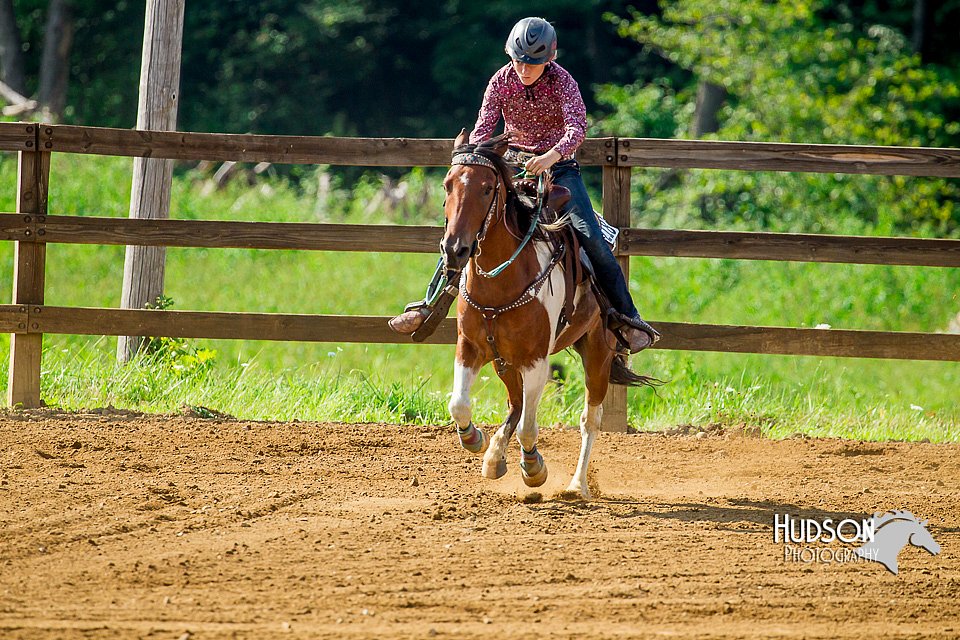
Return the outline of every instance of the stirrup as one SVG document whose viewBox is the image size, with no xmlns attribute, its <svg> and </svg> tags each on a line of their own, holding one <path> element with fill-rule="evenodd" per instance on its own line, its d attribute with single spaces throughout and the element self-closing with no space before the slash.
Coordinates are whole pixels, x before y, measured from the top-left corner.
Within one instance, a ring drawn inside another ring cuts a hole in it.
<svg viewBox="0 0 960 640">
<path fill-rule="evenodd" d="M 627 316 L 611 308 L 608 311 L 608 325 L 614 333 L 619 339 L 623 339 L 618 329 L 625 325 L 632 327 L 644 332 L 651 338 L 651 347 L 662 337 L 660 333 L 650 325 L 638 316 L 634 317 Z"/>
<path fill-rule="evenodd" d="M 617 342 L 615 349 L 618 355 L 625 356 L 630 356 L 633 352 L 630 348 L 630 343 L 624 335 L 622 330 L 625 325 L 622 324 L 617 326 L 609 325 L 607 327 L 613 335 L 614 338 Z"/>
<path fill-rule="evenodd" d="M 403 313 L 414 310 L 419 310 L 425 308 L 429 308 L 429 305 L 426 300 L 419 300 L 421 301 L 412 302 L 408 304 L 404 307 Z"/>
<path fill-rule="evenodd" d="M 418 329 L 412 335 L 413 342 L 421 342 L 433 334 L 437 327 L 446 317 L 449 309 L 459 292 L 460 273 L 457 273 L 452 282 L 448 282 L 430 306 L 429 303 L 421 304 L 421 308 L 430 308 L 430 313 Z"/>
</svg>

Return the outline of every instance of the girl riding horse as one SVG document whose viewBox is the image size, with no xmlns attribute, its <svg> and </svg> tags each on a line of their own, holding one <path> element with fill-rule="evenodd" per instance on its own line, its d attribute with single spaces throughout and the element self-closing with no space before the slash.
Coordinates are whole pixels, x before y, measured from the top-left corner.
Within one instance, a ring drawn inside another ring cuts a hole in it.
<svg viewBox="0 0 960 640">
<path fill-rule="evenodd" d="M 601 425 L 603 400 L 610 384 L 656 386 L 660 381 L 634 373 L 627 367 L 625 356 L 616 349 L 591 286 L 578 267 L 578 245 L 567 216 L 555 220 L 550 201 L 562 202 L 566 190 L 550 193 L 551 197 L 532 205 L 521 196 L 511 181 L 514 171 L 503 158 L 511 135 L 506 133 L 477 144 L 468 143 L 465 131 L 456 140 L 450 169 L 445 179 L 445 232 L 441 242 L 443 267 L 450 281 L 459 283 L 457 338 L 453 389 L 449 406 L 463 448 L 475 454 L 483 454 L 482 475 L 495 480 L 507 473 L 506 449 L 515 432 L 521 448 L 520 467 L 525 484 L 536 488 L 547 480 L 547 467 L 538 448 L 537 408 L 549 375 L 549 356 L 571 347 L 580 355 L 584 373 L 585 401 L 580 420 L 581 448 L 578 465 L 567 491 L 582 498 L 590 498 L 587 476 L 592 447 Z M 502 425 L 489 437 L 472 422 L 470 391 L 482 366 L 494 361 L 496 372 L 508 391 L 508 414 Z"/>
<path fill-rule="evenodd" d="M 590 260 L 599 285 L 613 307 L 609 318 L 611 328 L 619 327 L 620 334 L 634 353 L 651 346 L 661 335 L 640 317 L 629 292 L 623 273 L 602 233 L 574 156 L 586 136 L 586 111 L 577 83 L 568 72 L 555 62 L 557 39 L 553 25 L 541 18 L 525 18 L 513 26 L 504 48 L 512 60 L 494 74 L 487 86 L 478 119 L 468 141 L 473 144 L 489 141 L 502 115 L 511 143 L 505 160 L 523 167 L 528 174 L 537 176 L 547 171 L 552 173 L 553 183 L 568 188 L 572 196 L 562 212 L 570 217 L 580 243 Z M 433 315 L 445 316 L 450 303 L 456 295 L 456 283 L 445 283 L 441 264 L 437 270 L 424 300 L 408 305 L 405 312 L 388 322 L 395 332 L 414 335 L 414 339 L 423 340 L 435 326 L 434 322 L 426 332 L 417 330 Z M 437 304 L 446 291 L 446 304 Z"/>
</svg>

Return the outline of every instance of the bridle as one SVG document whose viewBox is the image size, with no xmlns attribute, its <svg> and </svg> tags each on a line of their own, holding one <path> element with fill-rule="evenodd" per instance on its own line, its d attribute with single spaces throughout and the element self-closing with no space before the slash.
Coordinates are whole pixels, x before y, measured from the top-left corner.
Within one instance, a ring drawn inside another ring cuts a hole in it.
<svg viewBox="0 0 960 640">
<path fill-rule="evenodd" d="M 496 213 L 506 208 L 499 205 L 502 181 L 500 172 L 494 163 L 483 155 L 471 152 L 455 153 L 451 161 L 452 166 L 460 165 L 465 166 L 480 166 L 489 168 L 494 172 L 496 181 L 493 196 L 489 205 L 482 225 L 476 236 L 471 248 L 470 258 L 478 255 L 479 245 L 492 225 L 492 221 Z"/>
<path fill-rule="evenodd" d="M 497 206 L 500 196 L 500 187 L 502 183 L 501 174 L 491 159 L 480 154 L 468 152 L 454 154 L 451 164 L 482 166 L 489 168 L 494 171 L 496 179 L 496 188 L 483 223 L 471 248 L 470 259 L 480 255 L 480 245 L 487 232 L 492 225 L 491 221 L 495 212 L 500 211 L 506 212 L 506 202 L 502 206 Z M 474 259 L 474 266 L 478 275 L 487 278 L 495 278 L 513 263 L 533 237 L 539 224 L 540 218 L 547 199 L 546 189 L 547 183 L 543 174 L 539 177 L 536 214 L 529 226 L 527 232 L 514 252 L 507 260 L 489 271 L 484 270 Z"/>
</svg>

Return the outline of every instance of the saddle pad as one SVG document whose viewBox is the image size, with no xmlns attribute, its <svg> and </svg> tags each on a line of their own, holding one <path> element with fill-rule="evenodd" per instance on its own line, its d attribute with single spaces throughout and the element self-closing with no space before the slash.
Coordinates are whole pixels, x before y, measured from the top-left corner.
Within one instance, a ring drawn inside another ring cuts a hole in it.
<svg viewBox="0 0 960 640">
<path fill-rule="evenodd" d="M 594 212 L 598 220 L 604 240 L 609 244 L 612 250 L 616 246 L 616 242 L 620 231 L 618 228 L 611 225 L 598 213 Z"/>
</svg>

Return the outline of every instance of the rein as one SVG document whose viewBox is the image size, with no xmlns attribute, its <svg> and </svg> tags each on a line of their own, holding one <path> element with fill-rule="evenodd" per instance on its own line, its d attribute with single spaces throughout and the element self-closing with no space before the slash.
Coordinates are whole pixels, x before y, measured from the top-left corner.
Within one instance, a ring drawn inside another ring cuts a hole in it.
<svg viewBox="0 0 960 640">
<path fill-rule="evenodd" d="M 496 343 L 493 330 L 494 321 L 503 313 L 516 309 L 534 300 L 555 267 L 563 257 L 565 246 L 561 243 L 550 262 L 544 270 L 518 298 L 509 304 L 496 307 L 488 307 L 482 306 L 471 297 L 468 292 L 465 278 L 461 278 L 459 288 L 460 294 L 466 302 L 480 313 L 484 320 L 487 333 L 486 339 L 492 350 L 497 373 L 502 375 L 509 365 L 500 355 Z"/>
<path fill-rule="evenodd" d="M 476 271 L 480 275 L 487 278 L 493 278 L 498 276 L 508 267 L 512 264 L 521 252 L 531 240 L 539 224 L 543 205 L 546 199 L 544 174 L 539 174 L 537 208 L 533 219 L 525 236 L 516 250 L 506 261 L 488 272 L 482 269 L 479 264 L 475 264 Z"/>
<path fill-rule="evenodd" d="M 493 319 L 506 312 L 520 307 L 534 300 L 553 269 L 563 257 L 565 246 L 561 243 L 552 257 L 550 262 L 544 270 L 523 292 L 517 299 L 510 303 L 497 307 L 485 307 L 476 302 L 469 294 L 466 287 L 466 278 L 461 279 L 459 286 L 460 293 L 466 302 L 475 309 L 481 312 L 485 319 Z"/>
<path fill-rule="evenodd" d="M 501 181 L 500 173 L 491 160 L 479 154 L 473 153 L 461 153 L 453 156 L 451 165 L 484 166 L 494 171 L 497 182 L 494 195 L 483 223 L 475 241 L 475 250 L 479 249 L 479 245 L 491 225 L 490 221 L 495 212 L 499 211 L 500 207 L 496 206 L 499 200 Z M 539 224 L 543 206 L 546 199 L 545 189 L 547 185 L 543 174 L 539 174 L 537 208 L 533 219 L 526 234 L 513 254 L 505 261 L 490 271 L 485 271 L 475 261 L 475 268 L 478 275 L 491 279 L 497 277 L 513 263 L 532 238 Z"/>
</svg>

